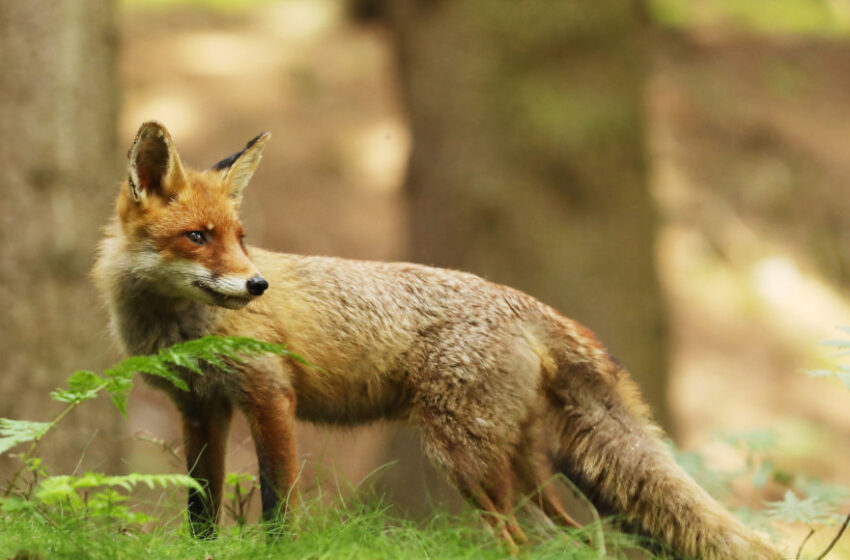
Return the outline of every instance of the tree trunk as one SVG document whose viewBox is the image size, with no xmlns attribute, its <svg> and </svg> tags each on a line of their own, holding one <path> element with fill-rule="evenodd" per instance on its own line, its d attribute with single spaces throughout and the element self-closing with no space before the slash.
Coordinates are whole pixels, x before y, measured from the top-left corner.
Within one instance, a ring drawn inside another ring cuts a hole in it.
<svg viewBox="0 0 850 560">
<path fill-rule="evenodd" d="M 99 369 L 118 356 L 110 345 L 104 315 L 88 277 L 101 227 L 108 217 L 121 171 L 119 153 L 116 148 L 117 102 L 116 50 L 118 38 L 113 0 L 0 0 L 0 50 L 5 61 L 0 86 L 0 190 L 3 209 L 0 219 L 0 309 L 4 310 L 0 343 L 4 364 L 0 382 L 0 416 L 36 420 L 48 420 L 60 407 L 50 404 L 48 392 L 61 384 L 76 369 Z M 120 428 L 119 416 L 105 400 L 85 404 L 81 413 L 65 422 L 63 436 L 44 440 L 51 472 L 69 472 L 85 454 L 85 464 L 101 470 L 117 470 L 121 449 L 115 436 Z"/>
<path fill-rule="evenodd" d="M 653 236 L 656 221 L 648 191 L 644 150 L 643 89 L 645 69 L 644 18 L 637 0 L 600 0 L 590 3 L 573 0 L 498 1 L 489 0 L 396 0 L 389 2 L 403 86 L 413 133 L 413 148 L 407 180 L 411 204 L 413 261 L 466 270 L 523 290 L 593 329 L 638 381 L 661 423 L 670 426 L 665 399 L 666 352 L 665 319 L 654 267 Z M 394 478 L 403 481 L 412 477 L 398 473 Z M 406 447 L 396 440 L 390 448 Z"/>
</svg>

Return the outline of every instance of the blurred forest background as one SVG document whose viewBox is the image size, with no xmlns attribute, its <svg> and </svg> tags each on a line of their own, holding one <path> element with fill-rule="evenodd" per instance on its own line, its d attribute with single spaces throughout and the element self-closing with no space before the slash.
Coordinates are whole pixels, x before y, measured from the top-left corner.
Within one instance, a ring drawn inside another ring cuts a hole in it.
<svg viewBox="0 0 850 560">
<path fill-rule="evenodd" d="M 87 276 L 102 226 L 107 221 L 124 173 L 124 154 L 142 120 L 158 119 L 167 125 L 186 164 L 208 167 L 266 129 L 275 135 L 245 200 L 244 217 L 250 243 L 277 250 L 381 260 L 407 260 L 464 269 L 522 289 L 590 326 L 635 376 L 678 447 L 702 452 L 710 465 L 732 468 L 739 459 L 715 435 L 769 429 L 778 434 L 772 459 L 784 469 L 850 485 L 850 393 L 835 380 L 811 379 L 800 371 L 837 365 L 819 340 L 838 337 L 837 325 L 850 325 L 850 196 L 850 0 L 629 0 L 561 1 L 409 0 L 344 2 L 340 0 L 124 0 L 0 0 L 0 49 L 5 63 L 0 84 L 0 305 L 1 417 L 46 418 L 47 394 L 76 369 L 101 369 L 120 357 L 108 336 L 105 312 Z M 413 515 L 453 498 L 426 464 L 408 431 L 382 425 L 336 432 L 301 424 L 302 487 L 339 478 L 356 482 L 392 460 L 376 484 Z M 161 444 L 180 450 L 178 416 L 164 396 L 140 385 L 133 393 L 128 422 L 107 404 L 79 409 L 72 429 L 44 443 L 58 469 L 158 472 L 181 469 Z M 244 424 L 235 425 L 228 470 L 255 472 L 253 453 Z M 779 498 L 772 485 L 738 490 L 746 503 Z"/>
</svg>

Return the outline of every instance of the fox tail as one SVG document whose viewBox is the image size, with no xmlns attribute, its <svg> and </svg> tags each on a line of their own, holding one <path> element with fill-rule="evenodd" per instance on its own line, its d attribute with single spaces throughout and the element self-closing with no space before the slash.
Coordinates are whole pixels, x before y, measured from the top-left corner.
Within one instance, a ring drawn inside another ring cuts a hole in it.
<svg viewBox="0 0 850 560">
<path fill-rule="evenodd" d="M 677 554 L 690 558 L 717 559 L 778 559 L 783 557 L 779 551 L 735 518 L 684 472 L 662 442 L 660 429 L 650 420 L 647 407 L 640 399 L 636 385 L 597 342 L 591 333 L 578 331 L 575 324 L 565 325 L 572 340 L 557 359 L 557 370 L 549 381 L 547 395 L 550 407 L 547 420 L 548 433 L 552 435 L 549 452 L 556 469 L 572 480 L 603 513 L 622 515 L 628 527 L 659 541 L 668 543 Z"/>
</svg>

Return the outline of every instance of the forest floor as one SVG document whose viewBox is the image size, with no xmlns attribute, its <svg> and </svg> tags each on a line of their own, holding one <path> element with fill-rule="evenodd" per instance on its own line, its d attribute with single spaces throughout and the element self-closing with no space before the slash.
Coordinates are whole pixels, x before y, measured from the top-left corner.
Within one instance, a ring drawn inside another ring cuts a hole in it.
<svg viewBox="0 0 850 560">
<path fill-rule="evenodd" d="M 837 382 L 808 378 L 801 370 L 836 365 L 817 341 L 838 336 L 836 325 L 850 325 L 850 306 L 843 294 L 850 283 L 850 247 L 845 220 L 850 199 L 844 195 L 850 174 L 850 73 L 850 45 L 813 39 L 660 31 L 656 34 L 647 88 L 648 138 L 653 193 L 659 206 L 658 264 L 668 303 L 673 341 L 670 393 L 678 446 L 703 451 L 717 468 L 734 469 L 736 457 L 716 434 L 770 428 L 780 435 L 769 457 L 790 472 L 804 472 L 850 486 L 850 392 Z M 121 64 L 124 92 L 120 137 L 129 142 L 141 121 L 155 117 L 168 125 L 186 163 L 205 167 L 233 152 L 263 129 L 275 132 L 246 200 L 245 219 L 251 243 L 279 250 L 381 260 L 404 259 L 407 245 L 406 209 L 401 184 L 410 143 L 386 35 L 379 29 L 345 20 L 336 1 L 314 0 L 307 2 L 262 3 L 248 11 L 211 11 L 192 6 L 146 9 L 130 6 L 122 12 L 124 42 Z M 301 425 L 301 447 L 307 459 L 306 484 L 312 482 L 312 465 L 330 463 L 345 477 L 357 481 L 376 468 L 386 428 L 375 427 L 339 434 Z M 178 442 L 180 425 L 164 397 L 142 389 L 131 401 L 131 430 Z M 244 425 L 239 425 L 229 470 L 250 470 L 253 458 Z M 132 469 L 159 471 L 165 458 L 151 455 L 149 445 L 133 439 Z M 750 503 L 779 498 L 769 484 L 758 491 L 747 489 Z"/>
</svg>

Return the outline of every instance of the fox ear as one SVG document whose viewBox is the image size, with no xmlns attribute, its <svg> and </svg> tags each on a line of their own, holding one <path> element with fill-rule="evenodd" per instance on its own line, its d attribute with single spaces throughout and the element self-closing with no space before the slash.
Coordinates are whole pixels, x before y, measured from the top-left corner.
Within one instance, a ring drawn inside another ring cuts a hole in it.
<svg viewBox="0 0 850 560">
<path fill-rule="evenodd" d="M 142 201 L 149 196 L 158 196 L 166 200 L 175 196 L 185 183 L 184 169 L 167 130 L 162 124 L 156 121 L 149 121 L 142 124 L 128 153 L 128 165 L 129 185 L 135 200 Z"/>
<path fill-rule="evenodd" d="M 268 132 L 263 132 L 248 142 L 245 148 L 214 165 L 212 169 L 224 172 L 223 182 L 224 188 L 228 190 L 230 197 L 234 199 L 238 205 L 241 201 L 243 191 L 252 177 L 261 159 L 265 144 L 272 135 Z"/>
</svg>

